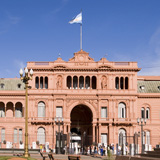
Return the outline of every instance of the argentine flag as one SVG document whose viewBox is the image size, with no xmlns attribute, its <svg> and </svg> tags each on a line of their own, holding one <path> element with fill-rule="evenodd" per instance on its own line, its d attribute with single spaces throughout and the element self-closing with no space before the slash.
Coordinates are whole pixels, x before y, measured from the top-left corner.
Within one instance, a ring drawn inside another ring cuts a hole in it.
<svg viewBox="0 0 160 160">
<path fill-rule="evenodd" d="M 77 16 L 70 21 L 68 22 L 71 24 L 75 23 L 79 23 L 82 24 L 82 12 L 80 12 Z"/>
</svg>

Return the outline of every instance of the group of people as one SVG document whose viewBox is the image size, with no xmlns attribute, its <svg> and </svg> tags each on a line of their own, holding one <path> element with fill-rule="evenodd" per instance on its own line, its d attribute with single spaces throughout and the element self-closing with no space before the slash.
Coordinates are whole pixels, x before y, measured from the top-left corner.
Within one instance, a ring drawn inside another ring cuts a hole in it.
<svg viewBox="0 0 160 160">
<path fill-rule="evenodd" d="M 88 154 L 98 154 L 102 156 L 109 155 L 110 154 L 114 154 L 114 144 L 111 144 L 107 146 L 101 145 L 99 147 L 97 146 L 89 146 L 88 149 Z"/>
<path fill-rule="evenodd" d="M 124 149 L 125 155 L 129 154 L 128 153 L 128 148 L 126 144 L 125 148 L 121 148 L 123 147 L 119 145 L 118 148 L 118 154 L 121 155 Z"/>
</svg>

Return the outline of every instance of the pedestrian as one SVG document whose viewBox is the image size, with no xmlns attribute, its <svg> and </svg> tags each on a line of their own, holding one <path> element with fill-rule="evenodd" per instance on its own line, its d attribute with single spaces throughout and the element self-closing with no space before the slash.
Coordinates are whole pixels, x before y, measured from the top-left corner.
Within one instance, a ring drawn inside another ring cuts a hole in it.
<svg viewBox="0 0 160 160">
<path fill-rule="evenodd" d="M 101 156 L 103 156 L 103 148 L 102 147 L 100 148 Z"/>
<path fill-rule="evenodd" d="M 119 144 L 118 149 L 118 155 L 121 155 L 121 146 Z"/>
<path fill-rule="evenodd" d="M 129 147 L 125 146 L 126 156 L 128 153 L 128 148 Z"/>
</svg>

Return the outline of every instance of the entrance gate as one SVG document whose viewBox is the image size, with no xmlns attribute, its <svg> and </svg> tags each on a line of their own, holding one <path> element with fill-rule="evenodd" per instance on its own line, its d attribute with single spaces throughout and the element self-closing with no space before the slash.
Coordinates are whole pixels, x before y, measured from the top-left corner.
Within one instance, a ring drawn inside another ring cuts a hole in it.
<svg viewBox="0 0 160 160">
<path fill-rule="evenodd" d="M 71 112 L 71 128 L 70 133 L 71 131 L 70 138 L 70 152 L 73 153 L 84 153 L 86 151 L 86 147 L 92 145 L 93 143 L 93 137 L 92 139 L 93 133 L 92 134 L 93 130 L 92 127 L 93 115 L 91 110 L 88 106 L 84 105 L 78 105 L 74 107 Z"/>
<path fill-rule="evenodd" d="M 134 155 L 138 154 L 138 139 L 139 135 L 140 134 L 136 133 L 132 136 L 125 136 L 121 133 L 120 132 L 119 139 L 120 137 L 119 145 L 122 146 L 122 150 L 121 154 L 124 155 L 128 154 L 129 153 L 130 155 Z M 118 145 L 117 147 L 117 152 L 118 150 Z"/>
<path fill-rule="evenodd" d="M 64 154 L 65 150 L 63 149 L 66 147 L 67 141 L 67 135 L 65 134 L 62 133 L 64 132 L 56 132 L 56 154 L 61 153 L 59 154 Z"/>
</svg>

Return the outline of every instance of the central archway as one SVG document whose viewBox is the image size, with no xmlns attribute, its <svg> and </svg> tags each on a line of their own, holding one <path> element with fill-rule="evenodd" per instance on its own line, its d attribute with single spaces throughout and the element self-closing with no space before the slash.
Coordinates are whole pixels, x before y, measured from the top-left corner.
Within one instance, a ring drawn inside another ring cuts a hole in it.
<svg viewBox="0 0 160 160">
<path fill-rule="evenodd" d="M 92 141 L 93 137 L 92 128 L 93 114 L 91 110 L 88 106 L 84 105 L 79 105 L 75 106 L 72 110 L 70 115 L 71 121 L 71 132 L 73 136 L 77 136 L 81 137 L 78 142 L 81 146 L 82 148 L 82 144 L 83 145 L 87 146 L 92 145 L 93 142 Z"/>
</svg>

